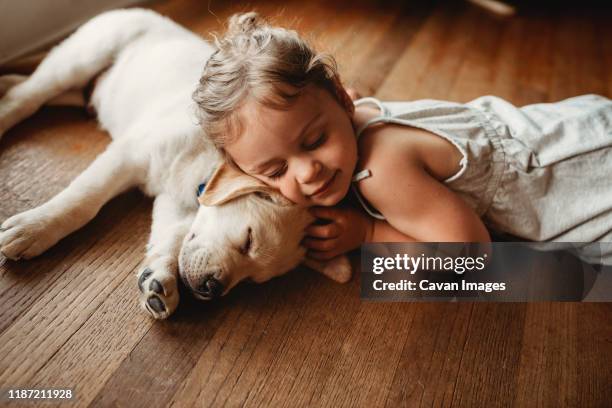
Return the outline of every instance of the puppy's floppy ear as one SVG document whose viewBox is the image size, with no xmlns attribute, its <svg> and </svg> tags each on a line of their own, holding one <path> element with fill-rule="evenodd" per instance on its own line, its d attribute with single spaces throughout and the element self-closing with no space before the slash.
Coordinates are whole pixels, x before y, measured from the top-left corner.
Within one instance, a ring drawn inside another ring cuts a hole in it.
<svg viewBox="0 0 612 408">
<path fill-rule="evenodd" d="M 344 255 L 340 255 L 328 261 L 319 261 L 308 258 L 304 260 L 304 264 L 310 268 L 318 272 L 339 283 L 346 283 L 351 280 L 352 272 L 352 268 L 349 259 Z"/>
<path fill-rule="evenodd" d="M 208 206 L 214 206 L 221 205 L 232 200 L 243 196 L 247 194 L 258 193 L 267 197 L 270 197 L 272 201 L 279 205 L 288 206 L 293 204 L 278 192 L 264 183 L 257 179 L 244 173 L 239 169 L 233 165 L 227 162 L 223 162 L 216 170 L 209 181 L 203 193 L 199 196 L 198 201 L 202 204 Z"/>
<path fill-rule="evenodd" d="M 271 191 L 256 191 L 255 193 L 257 196 L 280 206 L 290 206 L 295 205 L 280 193 L 277 191 L 273 190 Z"/>
</svg>

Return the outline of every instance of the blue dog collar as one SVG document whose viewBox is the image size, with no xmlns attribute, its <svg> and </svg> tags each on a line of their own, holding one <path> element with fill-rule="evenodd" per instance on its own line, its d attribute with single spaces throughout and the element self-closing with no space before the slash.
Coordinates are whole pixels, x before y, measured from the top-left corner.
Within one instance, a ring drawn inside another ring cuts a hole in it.
<svg viewBox="0 0 612 408">
<path fill-rule="evenodd" d="M 217 167 L 218 166 L 214 166 L 210 171 L 208 175 L 204 179 L 197 187 L 196 192 L 196 201 L 203 194 L 206 188 L 208 182 L 212 176 L 212 174 L 216 171 Z"/>
<path fill-rule="evenodd" d="M 206 186 L 206 182 L 202 182 L 204 183 L 199 184 L 197 188 L 196 197 L 199 197 L 204 191 Z"/>
</svg>

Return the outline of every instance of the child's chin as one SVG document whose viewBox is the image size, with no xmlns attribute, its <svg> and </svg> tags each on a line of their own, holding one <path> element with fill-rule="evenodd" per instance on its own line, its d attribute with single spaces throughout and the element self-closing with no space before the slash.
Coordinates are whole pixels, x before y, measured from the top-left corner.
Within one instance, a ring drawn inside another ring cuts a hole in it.
<svg viewBox="0 0 612 408">
<path fill-rule="evenodd" d="M 326 196 L 321 198 L 313 205 L 320 206 L 333 206 L 341 202 L 342 200 L 347 194 L 350 187 L 350 179 L 348 184 L 333 188 L 335 189 Z"/>
<path fill-rule="evenodd" d="M 333 200 L 328 198 L 328 199 L 323 200 L 315 205 L 319 206 L 323 206 L 327 207 L 334 206 L 341 200 Z"/>
</svg>

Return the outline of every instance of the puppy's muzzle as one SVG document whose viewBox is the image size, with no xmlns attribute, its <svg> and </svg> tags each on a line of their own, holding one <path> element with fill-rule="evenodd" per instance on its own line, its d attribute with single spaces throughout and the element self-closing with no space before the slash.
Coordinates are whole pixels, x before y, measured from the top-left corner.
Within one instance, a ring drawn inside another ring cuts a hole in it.
<svg viewBox="0 0 612 408">
<path fill-rule="evenodd" d="M 214 276 L 220 276 L 220 273 L 216 272 L 217 273 L 207 273 L 203 278 L 199 279 L 195 282 L 191 279 L 189 279 L 182 275 L 180 277 L 185 286 L 198 298 L 204 300 L 211 300 L 222 296 L 225 291 L 226 285 L 219 279 Z"/>
<path fill-rule="evenodd" d="M 219 280 L 214 277 L 215 274 L 207 274 L 203 279 L 199 285 L 195 288 L 191 287 L 191 290 L 198 295 L 204 298 L 209 299 L 213 299 L 218 297 L 222 295 L 225 289 L 223 283 Z"/>
<path fill-rule="evenodd" d="M 204 300 L 211 300 L 219 297 L 224 293 L 227 286 L 224 278 L 224 274 L 222 270 L 218 268 L 213 268 L 209 265 L 210 255 L 208 251 L 201 249 L 194 250 L 188 247 L 183 247 L 179 259 L 180 278 L 188 289 L 198 298 Z"/>
</svg>

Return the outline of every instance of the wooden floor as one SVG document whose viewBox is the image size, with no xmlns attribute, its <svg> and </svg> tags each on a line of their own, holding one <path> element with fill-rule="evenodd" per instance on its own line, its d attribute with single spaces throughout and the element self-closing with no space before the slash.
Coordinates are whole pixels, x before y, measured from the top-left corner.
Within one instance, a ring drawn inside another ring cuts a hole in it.
<svg viewBox="0 0 612 408">
<path fill-rule="evenodd" d="M 150 223 L 151 200 L 136 192 L 129 192 L 106 205 L 94 221 L 37 259 L 21 263 L 5 262 L 0 268 L 0 387 L 73 387 L 76 393 L 75 406 L 174 407 L 203 406 L 487 406 L 609 407 L 612 399 L 612 304 L 540 303 L 529 304 L 463 303 L 369 303 L 359 300 L 359 277 L 346 285 L 337 285 L 303 268 L 266 284 L 240 286 L 222 301 L 206 304 L 184 301 L 172 319 L 157 323 L 138 309 L 135 275 L 143 255 Z M 430 3 L 423 1 L 373 2 L 316 1 L 249 2 L 263 13 L 278 15 L 277 22 L 289 22 L 312 37 L 321 48 L 335 53 L 347 84 L 384 99 L 436 98 L 463 101 L 493 93 L 519 104 L 554 100 L 590 92 L 612 96 L 612 12 L 608 10 L 552 9 L 523 9 L 511 19 L 497 18 L 465 2 Z M 110 141 L 93 121 L 75 109 L 46 108 L 7 134 L 0 143 L 0 220 L 43 203 L 67 185 Z M 218 28 L 231 12 L 250 9 L 235 2 L 182 0 L 152 3 L 152 7 L 202 35 Z"/>
</svg>

